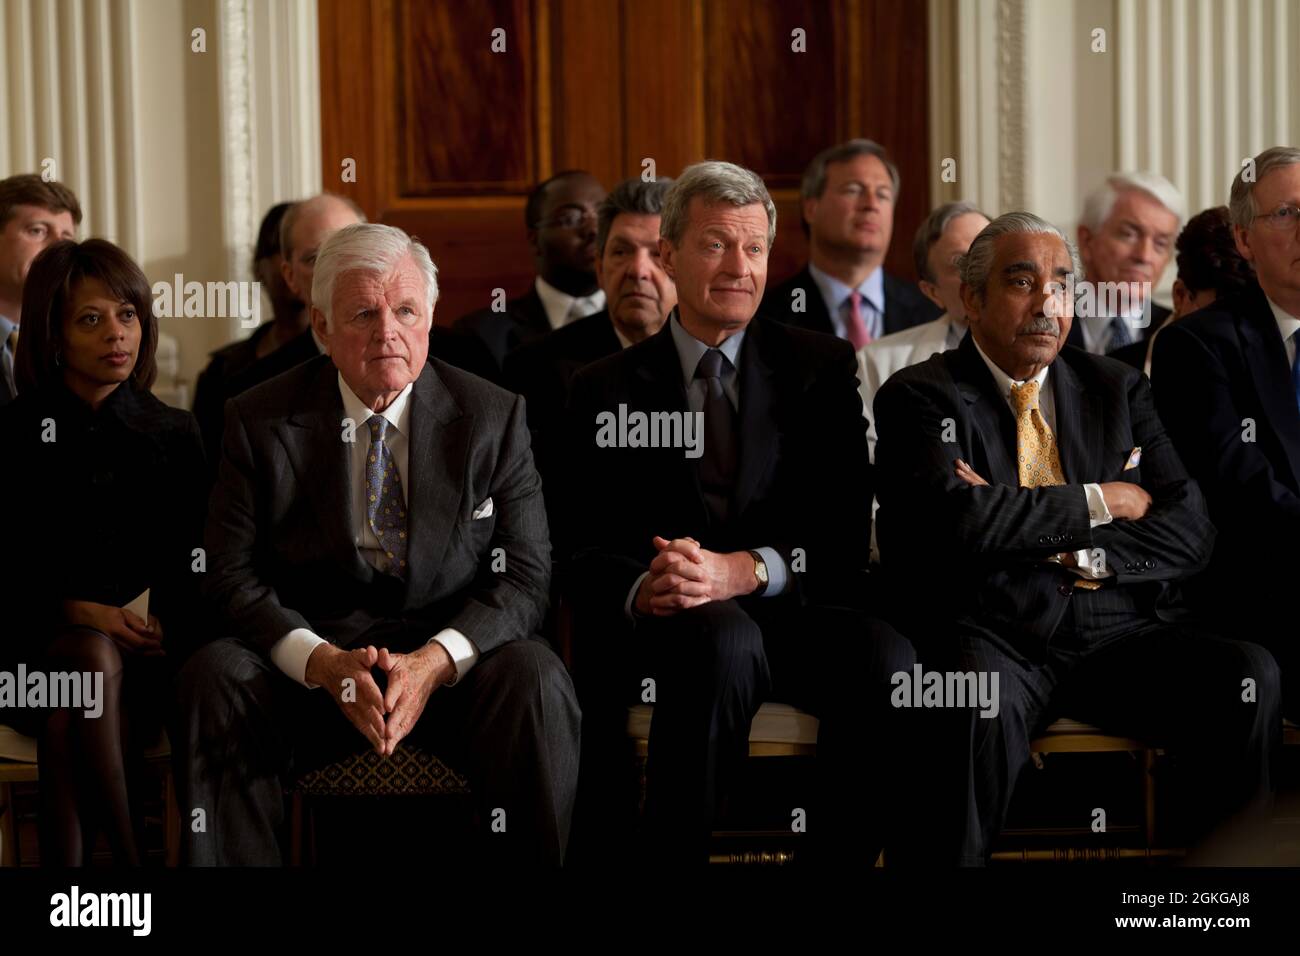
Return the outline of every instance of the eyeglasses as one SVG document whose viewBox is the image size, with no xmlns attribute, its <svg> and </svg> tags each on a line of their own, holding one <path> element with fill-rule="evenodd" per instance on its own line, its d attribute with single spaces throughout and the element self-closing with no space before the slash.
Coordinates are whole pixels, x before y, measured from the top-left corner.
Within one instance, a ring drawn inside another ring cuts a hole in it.
<svg viewBox="0 0 1300 956">
<path fill-rule="evenodd" d="M 562 209 L 550 218 L 541 220 L 536 224 L 535 228 L 544 226 L 562 229 L 574 229 L 578 228 L 587 221 L 595 221 L 597 217 L 597 212 L 594 208 L 570 206 Z"/>
<path fill-rule="evenodd" d="M 1271 229 L 1278 231 L 1293 230 L 1300 221 L 1300 208 L 1294 205 L 1284 203 L 1271 212 L 1257 216 L 1260 221 Z"/>
</svg>

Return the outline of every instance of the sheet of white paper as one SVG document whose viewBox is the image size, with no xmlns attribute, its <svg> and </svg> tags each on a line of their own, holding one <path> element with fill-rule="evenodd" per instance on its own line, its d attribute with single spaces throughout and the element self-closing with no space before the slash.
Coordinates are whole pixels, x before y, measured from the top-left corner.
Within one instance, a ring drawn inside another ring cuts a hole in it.
<svg viewBox="0 0 1300 956">
<path fill-rule="evenodd" d="M 148 621 L 148 607 L 150 590 L 147 587 L 139 596 L 124 606 L 124 609 L 130 611 L 147 623 Z"/>
</svg>

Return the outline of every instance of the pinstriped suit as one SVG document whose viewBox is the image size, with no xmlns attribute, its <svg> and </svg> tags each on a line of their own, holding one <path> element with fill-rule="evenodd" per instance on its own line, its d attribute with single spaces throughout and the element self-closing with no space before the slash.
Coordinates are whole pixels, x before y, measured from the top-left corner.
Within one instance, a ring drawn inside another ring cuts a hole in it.
<svg viewBox="0 0 1300 956">
<path fill-rule="evenodd" d="M 1001 713 L 989 720 L 961 711 L 962 808 L 949 819 L 961 822 L 957 859 L 979 865 L 990 853 L 1033 732 L 1068 708 L 1070 717 L 1193 747 L 1211 806 L 1202 824 L 1268 792 L 1267 754 L 1278 733 L 1278 674 L 1270 654 L 1255 645 L 1224 640 L 1201 630 L 1180 601 L 1178 583 L 1206 566 L 1215 536 L 1199 488 L 1187 475 L 1154 410 L 1149 383 L 1140 371 L 1067 345 L 1052 364 L 1045 387 L 1054 389 L 1056 438 L 1067 485 L 1033 488 L 1018 487 L 1015 420 L 969 335 L 958 348 L 896 373 L 877 395 L 878 536 L 883 565 L 905 593 L 909 634 L 925 640 L 931 668 L 999 671 Z M 1140 483 L 1154 499 L 1146 517 L 1091 528 L 1083 483 L 1121 481 Z M 1074 590 L 1072 571 L 1045 561 L 1051 554 L 1101 548 L 1112 577 L 1099 590 Z M 991 484 L 971 488 L 953 473 L 959 457 Z M 1258 702 L 1248 705 L 1239 700 L 1243 677 L 1257 681 Z M 1133 447 L 1142 447 L 1139 468 L 1123 470 Z"/>
</svg>

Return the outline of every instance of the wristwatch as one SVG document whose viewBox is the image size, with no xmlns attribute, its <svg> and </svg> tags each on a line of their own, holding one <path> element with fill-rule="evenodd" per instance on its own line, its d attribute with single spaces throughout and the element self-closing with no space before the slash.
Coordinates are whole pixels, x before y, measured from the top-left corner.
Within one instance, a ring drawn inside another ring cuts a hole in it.
<svg viewBox="0 0 1300 956">
<path fill-rule="evenodd" d="M 769 584 L 768 569 L 761 555 L 756 551 L 752 550 L 748 552 L 753 559 L 755 564 L 754 571 L 755 576 L 758 582 L 758 586 L 753 593 L 761 595 L 765 592 Z"/>
</svg>

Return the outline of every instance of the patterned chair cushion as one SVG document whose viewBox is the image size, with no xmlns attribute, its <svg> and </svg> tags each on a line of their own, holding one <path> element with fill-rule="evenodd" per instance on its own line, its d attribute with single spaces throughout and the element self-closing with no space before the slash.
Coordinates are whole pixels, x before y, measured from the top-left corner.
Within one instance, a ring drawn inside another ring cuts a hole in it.
<svg viewBox="0 0 1300 956">
<path fill-rule="evenodd" d="M 469 788 L 466 778 L 433 754 L 402 744 L 391 757 L 383 757 L 371 751 L 347 757 L 302 775 L 292 789 L 310 796 L 352 796 L 427 795 L 468 794 Z"/>
</svg>

